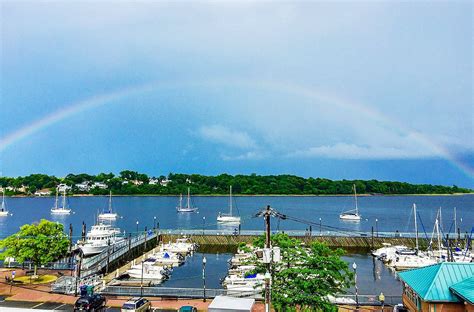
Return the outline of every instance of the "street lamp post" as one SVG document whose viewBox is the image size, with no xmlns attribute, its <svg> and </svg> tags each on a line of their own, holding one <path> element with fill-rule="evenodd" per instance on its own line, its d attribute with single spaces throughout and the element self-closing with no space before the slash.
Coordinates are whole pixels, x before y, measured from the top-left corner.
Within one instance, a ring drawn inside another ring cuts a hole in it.
<svg viewBox="0 0 474 312">
<path fill-rule="evenodd" d="M 205 216 L 203 216 L 203 224 L 202 235 L 206 234 L 205 233 Z"/>
<path fill-rule="evenodd" d="M 206 302 L 206 285 L 205 272 L 206 264 L 207 260 L 206 257 L 203 257 L 202 262 L 202 270 L 203 288 L 203 302 Z"/>
<path fill-rule="evenodd" d="M 322 236 L 322 219 L 320 216 L 319 221 L 319 235 Z"/>
<path fill-rule="evenodd" d="M 357 270 L 356 272 L 357 266 L 355 262 L 354 262 L 352 266 L 354 271 L 355 290 L 356 300 L 356 308 L 358 312 L 359 306 L 358 292 L 357 281 Z"/>
<path fill-rule="evenodd" d="M 138 219 L 136 222 L 136 232 L 137 234 L 136 235 L 138 236 L 139 231 L 138 227 L 139 223 Z"/>
<path fill-rule="evenodd" d="M 265 301 L 265 312 L 270 312 L 271 292 L 271 275 L 267 270 L 264 276 L 266 288 L 265 291 L 266 300 Z"/>
<path fill-rule="evenodd" d="M 155 231 L 156 227 L 156 216 L 154 216 L 154 226 L 153 228 Z"/>
</svg>

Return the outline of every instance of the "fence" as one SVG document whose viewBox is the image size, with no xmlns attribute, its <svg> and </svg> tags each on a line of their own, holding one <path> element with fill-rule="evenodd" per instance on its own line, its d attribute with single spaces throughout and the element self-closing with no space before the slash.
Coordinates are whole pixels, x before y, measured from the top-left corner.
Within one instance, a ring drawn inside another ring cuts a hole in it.
<svg viewBox="0 0 474 312">
<path fill-rule="evenodd" d="M 79 293 L 79 287 L 82 285 L 90 285 L 97 286 L 102 284 L 102 275 L 96 275 L 90 276 L 85 278 L 77 279 L 71 276 L 63 276 L 57 279 L 51 286 L 51 291 L 54 293 L 70 294 Z M 77 289 L 76 287 L 77 284 Z"/>
<path fill-rule="evenodd" d="M 171 298 L 177 298 L 200 299 L 204 297 L 204 290 L 201 288 L 180 288 L 158 287 L 141 287 L 119 286 L 107 286 L 99 291 L 101 294 L 121 296 L 141 296 Z M 232 296 L 233 297 L 247 298 L 262 299 L 261 293 L 258 291 L 242 291 L 219 289 L 206 289 L 206 298 L 213 298 L 220 295 Z"/>
</svg>

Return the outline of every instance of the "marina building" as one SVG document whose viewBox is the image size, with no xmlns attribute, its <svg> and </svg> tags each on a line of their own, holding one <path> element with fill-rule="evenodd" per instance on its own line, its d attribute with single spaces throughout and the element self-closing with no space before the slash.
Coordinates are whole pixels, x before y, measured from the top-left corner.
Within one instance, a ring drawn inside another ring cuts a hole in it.
<svg viewBox="0 0 474 312">
<path fill-rule="evenodd" d="M 474 263 L 460 263 L 445 262 L 420 268 L 400 272 L 399 276 L 403 283 L 403 304 L 412 312 L 474 312 Z"/>
</svg>

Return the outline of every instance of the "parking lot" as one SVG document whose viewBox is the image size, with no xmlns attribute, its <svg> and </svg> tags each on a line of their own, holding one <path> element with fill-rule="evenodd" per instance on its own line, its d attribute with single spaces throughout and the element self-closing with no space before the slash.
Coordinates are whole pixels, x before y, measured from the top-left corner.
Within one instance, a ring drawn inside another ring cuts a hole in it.
<svg viewBox="0 0 474 312">
<path fill-rule="evenodd" d="M 17 311 L 32 310 L 63 311 L 73 311 L 73 305 L 69 304 L 58 303 L 48 302 L 36 302 L 14 301 L 0 301 L 0 311 L 12 312 Z M 110 312 L 116 312 L 120 311 L 120 308 L 114 307 L 106 307 L 105 311 Z M 160 312 L 171 312 L 171 311 L 175 312 L 177 310 L 167 309 L 161 309 L 155 308 L 151 311 Z"/>
</svg>

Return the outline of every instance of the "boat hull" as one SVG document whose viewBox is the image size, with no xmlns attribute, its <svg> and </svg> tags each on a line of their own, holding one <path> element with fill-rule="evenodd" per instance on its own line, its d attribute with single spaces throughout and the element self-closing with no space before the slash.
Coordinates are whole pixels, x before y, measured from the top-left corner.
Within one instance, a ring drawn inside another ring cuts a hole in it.
<svg viewBox="0 0 474 312">
<path fill-rule="evenodd" d="M 51 214 L 58 215 L 69 215 L 71 211 L 70 209 L 56 209 L 52 208 L 51 210 Z"/>
<path fill-rule="evenodd" d="M 232 216 L 218 216 L 217 219 L 218 222 L 225 223 L 232 223 L 239 224 L 241 221 L 240 217 Z"/>
<path fill-rule="evenodd" d="M 0 217 L 4 216 L 8 216 L 8 213 L 10 212 L 6 211 L 0 211 Z"/>
<path fill-rule="evenodd" d="M 361 220 L 361 216 L 360 215 L 350 214 L 342 214 L 338 217 L 342 220 L 351 221 L 359 221 Z"/>
</svg>

